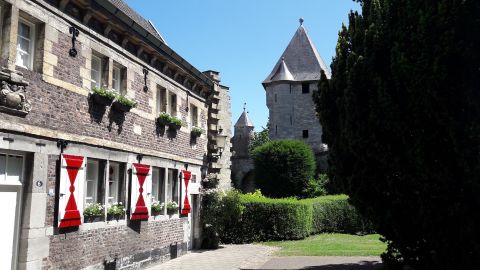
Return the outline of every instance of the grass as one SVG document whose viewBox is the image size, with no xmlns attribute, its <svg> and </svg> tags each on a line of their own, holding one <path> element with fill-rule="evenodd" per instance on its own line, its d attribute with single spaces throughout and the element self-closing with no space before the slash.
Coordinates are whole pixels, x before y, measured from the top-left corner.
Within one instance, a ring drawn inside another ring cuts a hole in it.
<svg viewBox="0 0 480 270">
<path fill-rule="evenodd" d="M 276 254 L 279 256 L 378 256 L 386 250 L 386 244 L 380 241 L 380 235 L 374 234 L 362 236 L 343 234 L 318 234 L 302 240 L 288 241 L 281 241 L 263 242 L 264 245 L 280 247 L 282 249 Z"/>
</svg>

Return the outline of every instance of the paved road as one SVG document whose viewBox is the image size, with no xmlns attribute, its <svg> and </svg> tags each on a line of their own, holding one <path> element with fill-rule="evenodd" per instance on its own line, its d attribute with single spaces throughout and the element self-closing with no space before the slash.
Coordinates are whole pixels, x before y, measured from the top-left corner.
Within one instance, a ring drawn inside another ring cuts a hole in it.
<svg viewBox="0 0 480 270">
<path fill-rule="evenodd" d="M 193 251 L 176 259 L 161 264 L 150 266 L 147 270 L 251 270 L 255 269 L 276 270 L 291 270 L 295 269 L 310 270 L 373 270 L 381 268 L 380 258 L 376 257 L 306 257 L 302 256 L 294 257 L 275 257 L 274 254 L 279 248 L 257 245 L 225 245 L 221 248 L 216 250 L 209 250 Z"/>
</svg>

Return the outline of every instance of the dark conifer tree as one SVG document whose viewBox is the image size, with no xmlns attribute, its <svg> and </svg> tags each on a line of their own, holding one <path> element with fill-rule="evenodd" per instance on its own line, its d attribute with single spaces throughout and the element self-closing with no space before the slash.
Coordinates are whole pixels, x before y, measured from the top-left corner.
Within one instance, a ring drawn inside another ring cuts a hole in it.
<svg viewBox="0 0 480 270">
<path fill-rule="evenodd" d="M 347 193 L 360 212 L 374 222 L 379 233 L 384 235 L 389 244 L 388 252 L 382 258 L 392 267 L 396 262 L 405 263 L 416 269 L 479 269 L 480 265 L 480 0 L 366 0 L 361 1 L 362 13 L 350 13 L 348 27 L 343 27 L 340 32 L 330 80 L 323 75 L 314 98 L 324 131 L 324 140 L 329 146 L 329 175 L 337 189 Z"/>
</svg>

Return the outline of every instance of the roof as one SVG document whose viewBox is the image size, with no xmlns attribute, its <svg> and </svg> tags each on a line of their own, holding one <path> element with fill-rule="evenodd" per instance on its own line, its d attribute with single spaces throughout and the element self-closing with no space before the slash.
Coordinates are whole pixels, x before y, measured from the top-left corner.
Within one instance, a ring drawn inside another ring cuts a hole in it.
<svg viewBox="0 0 480 270">
<path fill-rule="evenodd" d="M 276 64 L 272 71 L 262 83 L 265 86 L 270 83 L 278 81 L 283 81 L 289 77 L 286 71 L 289 71 L 293 78 L 291 81 L 311 81 L 320 79 L 321 70 L 324 70 L 328 78 L 330 78 L 330 71 L 319 54 L 315 46 L 308 35 L 302 23 L 294 35 L 286 49 Z"/>
<path fill-rule="evenodd" d="M 235 127 L 254 127 L 254 126 L 248 115 L 248 114 L 245 110 L 241 115 L 237 121 L 235 125 Z"/>
<path fill-rule="evenodd" d="M 281 62 L 273 76 L 269 79 L 272 81 L 294 81 L 294 78 L 287 66 L 285 62 L 283 56 Z"/>
<path fill-rule="evenodd" d="M 161 35 L 157 30 L 153 24 L 153 23 L 147 20 L 139 14 L 129 6 L 122 0 L 107 0 L 110 2 L 121 11 L 130 18 L 143 28 L 150 34 L 161 40 L 164 43 L 166 43 L 162 36 Z"/>
</svg>

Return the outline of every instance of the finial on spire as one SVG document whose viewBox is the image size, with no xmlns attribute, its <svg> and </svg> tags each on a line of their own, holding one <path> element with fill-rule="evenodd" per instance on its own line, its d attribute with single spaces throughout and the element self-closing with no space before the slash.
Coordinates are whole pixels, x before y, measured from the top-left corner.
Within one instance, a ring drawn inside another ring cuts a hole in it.
<svg viewBox="0 0 480 270">
<path fill-rule="evenodd" d="M 282 59 L 283 62 L 285 59 L 285 57 L 283 55 L 281 59 Z"/>
<path fill-rule="evenodd" d="M 246 101 L 244 104 L 243 110 L 245 113 L 246 107 Z"/>
<path fill-rule="evenodd" d="M 299 19 L 300 25 L 303 25 L 304 19 L 302 17 Z"/>
</svg>

